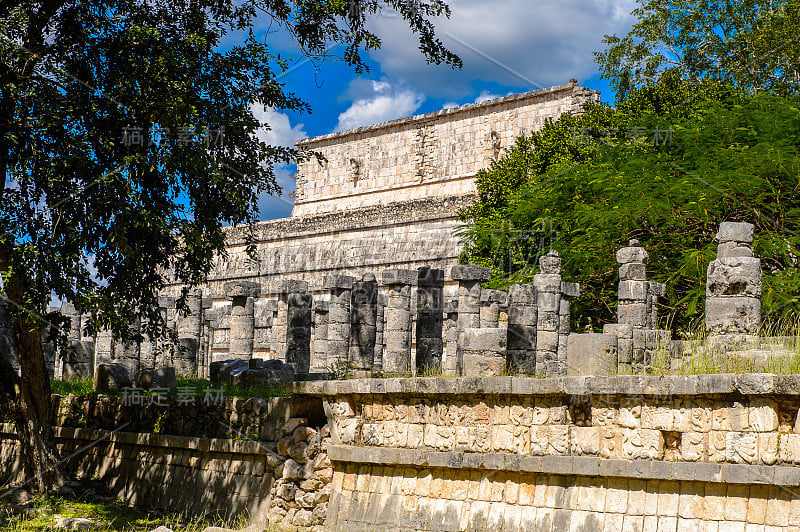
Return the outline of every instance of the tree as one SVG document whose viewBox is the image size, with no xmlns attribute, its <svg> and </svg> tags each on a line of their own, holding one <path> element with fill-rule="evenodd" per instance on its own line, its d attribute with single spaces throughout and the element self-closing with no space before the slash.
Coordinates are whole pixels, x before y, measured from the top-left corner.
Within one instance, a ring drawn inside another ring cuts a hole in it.
<svg viewBox="0 0 800 532">
<path fill-rule="evenodd" d="M 742 95 L 722 90 L 707 98 L 669 113 L 640 113 L 642 100 L 631 110 L 631 100 L 617 108 L 614 125 L 589 159 L 566 165 L 552 165 L 542 173 L 535 173 L 507 199 L 507 204 L 499 213 L 505 224 L 473 224 L 469 233 L 470 242 L 498 243 L 516 247 L 517 259 L 511 272 L 501 269 L 509 261 L 495 261 L 496 284 L 530 279 L 535 270 L 536 258 L 552 246 L 562 254 L 564 276 L 581 283 L 581 295 L 574 308 L 575 324 L 615 322 L 617 267 L 613 254 L 631 238 L 638 238 L 650 253 L 649 276 L 668 285 L 666 306 L 676 330 L 685 327 L 703 311 L 705 267 L 715 255 L 714 235 L 720 222 L 744 220 L 756 225 L 755 253 L 762 258 L 764 273 L 763 313 L 770 321 L 798 310 L 800 281 L 797 259 L 800 237 L 793 231 L 800 223 L 800 204 L 796 192 L 800 184 L 800 120 L 799 99 L 768 94 Z M 544 223 L 549 224 L 553 233 L 544 241 L 535 237 Z M 467 250 L 492 257 L 491 247 L 473 247 Z M 644 96 L 637 92 L 634 102 Z"/>
<path fill-rule="evenodd" d="M 305 56 L 328 59 L 329 45 L 344 44 L 343 60 L 360 72 L 367 70 L 361 53 L 380 46 L 380 39 L 366 28 L 367 17 L 389 7 L 401 15 L 419 38 L 420 50 L 430 62 L 460 66 L 460 61 L 435 36 L 430 18 L 451 13 L 443 0 L 360 0 L 321 2 L 301 0 L 213 0 L 116 1 L 46 0 L 26 2 L 9 0 L 0 7 L 0 272 L 13 326 L 13 343 L 20 359 L 21 376 L 0 356 L 0 407 L 13 418 L 23 450 L 25 473 L 40 491 L 63 482 L 50 427 L 50 389 L 41 347 L 41 334 L 50 293 L 73 302 L 80 311 L 92 313 L 91 328 L 107 327 L 124 339 L 137 335 L 131 324 L 142 321 L 142 331 L 152 336 L 164 335 L 164 325 L 156 308 L 165 270 L 189 287 L 204 281 L 215 254 L 224 248 L 222 225 L 255 221 L 258 194 L 279 191 L 271 165 L 293 161 L 297 155 L 292 149 L 265 145 L 256 138 L 260 124 L 249 111 L 253 103 L 284 110 L 308 111 L 308 105 L 283 88 L 279 77 L 289 64 L 253 34 L 252 25 L 260 14 L 294 38 Z M 242 42 L 223 52 L 218 45 L 233 32 L 243 35 Z"/>
<path fill-rule="evenodd" d="M 748 0 L 742 1 L 720 0 L 638 0 L 639 6 L 632 14 L 638 19 L 625 37 L 605 36 L 606 50 L 594 53 L 603 75 L 617 92 L 617 100 L 621 100 L 630 90 L 658 80 L 663 73 L 672 70 L 685 79 L 696 82 L 702 79 L 717 79 L 745 91 L 773 91 L 785 94 L 794 94 L 800 90 L 800 2 L 796 0 Z"/>
</svg>

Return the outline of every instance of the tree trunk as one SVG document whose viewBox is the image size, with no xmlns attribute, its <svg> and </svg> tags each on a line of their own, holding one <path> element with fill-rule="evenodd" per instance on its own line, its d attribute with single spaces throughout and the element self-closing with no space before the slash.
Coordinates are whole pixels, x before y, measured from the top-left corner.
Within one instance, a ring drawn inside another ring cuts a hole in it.
<svg viewBox="0 0 800 532">
<path fill-rule="evenodd" d="M 15 308 L 12 314 L 12 335 L 20 366 L 20 377 L 5 358 L 0 355 L 0 406 L 7 410 L 14 422 L 20 444 L 25 480 L 24 486 L 36 491 L 45 492 L 61 488 L 66 479 L 61 469 L 58 451 L 56 447 L 52 429 L 51 400 L 51 386 L 42 348 L 41 321 L 26 309 Z M 15 305 L 14 293 L 19 285 L 13 274 L 7 286 L 10 305 Z"/>
</svg>

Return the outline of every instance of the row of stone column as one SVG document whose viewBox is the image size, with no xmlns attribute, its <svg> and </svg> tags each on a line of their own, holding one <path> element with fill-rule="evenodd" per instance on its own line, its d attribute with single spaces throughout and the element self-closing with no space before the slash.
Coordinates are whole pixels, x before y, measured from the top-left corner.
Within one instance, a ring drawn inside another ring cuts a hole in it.
<svg viewBox="0 0 800 532">
<path fill-rule="evenodd" d="M 456 374 L 477 375 L 494 375 L 505 373 L 553 376 L 566 374 L 567 339 L 570 332 L 571 300 L 579 295 L 579 285 L 562 281 L 560 272 L 561 262 L 556 252 L 552 251 L 540 258 L 540 272 L 534 276 L 533 285 L 519 284 L 509 287 L 508 293 L 493 290 L 481 289 L 481 283 L 491 279 L 491 270 L 475 265 L 459 265 L 452 268 L 451 278 L 459 282 L 457 306 L 453 309 L 457 313 L 458 347 L 456 359 L 446 364 L 446 369 Z M 499 328 L 497 319 L 501 309 L 507 309 L 507 328 Z"/>
</svg>

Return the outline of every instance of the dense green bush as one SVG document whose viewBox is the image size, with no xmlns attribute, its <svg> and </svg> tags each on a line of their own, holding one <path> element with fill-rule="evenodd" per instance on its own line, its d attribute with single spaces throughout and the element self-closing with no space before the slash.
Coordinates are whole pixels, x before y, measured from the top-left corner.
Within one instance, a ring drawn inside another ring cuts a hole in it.
<svg viewBox="0 0 800 532">
<path fill-rule="evenodd" d="M 800 99 L 765 94 L 741 95 L 714 84 L 691 85 L 676 79 L 663 79 L 659 84 L 636 91 L 614 109 L 593 105 L 580 117 L 564 116 L 533 135 L 521 138 L 511 151 L 478 177 L 479 203 L 461 214 L 468 224 L 463 234 L 467 245 L 462 259 L 493 267 L 493 286 L 529 281 L 536 270 L 536 259 L 551 247 L 561 252 L 564 278 L 581 283 L 582 294 L 574 307 L 574 323 L 582 326 L 591 318 L 593 325 L 615 321 L 617 269 L 613 252 L 632 238 L 638 238 L 650 253 L 650 277 L 669 285 L 663 316 L 675 329 L 702 315 L 705 273 L 708 262 L 715 257 L 714 235 L 720 221 L 746 220 L 757 225 L 755 252 L 763 259 L 764 277 L 763 311 L 768 318 L 797 310 L 800 279 L 797 268 L 800 218 L 800 201 L 797 197 L 800 173 Z"/>
</svg>

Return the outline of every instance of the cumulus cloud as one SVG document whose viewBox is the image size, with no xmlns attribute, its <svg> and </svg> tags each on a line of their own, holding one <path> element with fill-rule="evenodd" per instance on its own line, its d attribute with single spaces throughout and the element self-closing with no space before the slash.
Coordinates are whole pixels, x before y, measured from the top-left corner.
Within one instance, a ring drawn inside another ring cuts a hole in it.
<svg viewBox="0 0 800 532">
<path fill-rule="evenodd" d="M 625 34 L 634 20 L 629 13 L 635 8 L 636 0 L 541 0 L 534 3 L 529 0 L 504 0 L 500 9 L 496 3 L 480 0 L 450 0 L 452 15 L 450 19 L 441 18 L 434 21 L 438 35 L 447 47 L 459 55 L 464 63 L 462 71 L 454 71 L 448 67 L 428 65 L 416 46 L 412 45 L 415 39 L 399 16 L 377 16 L 370 21 L 370 26 L 383 40 L 382 48 L 372 53 L 372 57 L 380 63 L 381 69 L 389 78 L 402 80 L 431 97 L 459 99 L 471 89 L 476 78 L 526 90 L 563 83 L 572 78 L 585 79 L 597 74 L 592 52 L 601 49 L 603 34 Z"/>
<path fill-rule="evenodd" d="M 308 136 L 303 128 L 303 124 L 292 125 L 288 115 L 271 108 L 266 108 L 258 103 L 251 106 L 254 117 L 265 125 L 257 133 L 258 138 L 269 145 L 276 146 L 293 147 L 295 141 Z M 276 165 L 274 169 L 277 183 L 282 189 L 282 195 L 280 196 L 263 193 L 258 199 L 259 216 L 260 220 L 267 220 L 288 217 L 293 207 L 293 200 L 289 196 L 296 188 L 295 181 L 291 176 L 292 172 L 296 171 L 296 165 Z"/>
<path fill-rule="evenodd" d="M 258 138 L 269 145 L 278 146 L 292 147 L 295 141 L 307 137 L 306 133 L 303 129 L 303 124 L 299 124 L 292 126 L 289 116 L 272 108 L 266 108 L 261 104 L 252 104 L 251 111 L 256 119 L 260 121 L 264 126 L 257 133 Z"/>
<path fill-rule="evenodd" d="M 480 103 L 498 98 L 501 96 L 499 95 L 490 93 L 488 90 L 483 90 L 479 95 L 474 101 L 474 103 Z"/>
<path fill-rule="evenodd" d="M 386 81 L 369 81 L 368 90 L 365 86 L 364 80 L 359 80 L 352 85 L 346 93 L 350 95 L 359 95 L 345 111 L 339 115 L 335 131 L 341 131 L 412 115 L 420 107 L 424 100 L 424 96 L 417 92 L 400 86 L 394 86 Z"/>
</svg>

